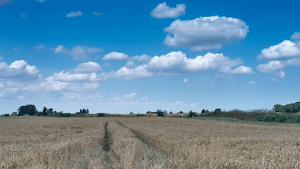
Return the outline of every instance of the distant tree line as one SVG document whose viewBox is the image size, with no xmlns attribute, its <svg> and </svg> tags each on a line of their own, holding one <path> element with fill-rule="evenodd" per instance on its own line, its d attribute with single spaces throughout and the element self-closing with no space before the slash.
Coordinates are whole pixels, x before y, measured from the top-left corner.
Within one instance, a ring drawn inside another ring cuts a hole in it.
<svg viewBox="0 0 300 169">
<path fill-rule="evenodd" d="M 295 113 L 300 112 L 300 102 L 295 102 L 297 103 L 293 103 L 285 105 L 284 106 L 279 104 L 274 105 L 274 108 L 273 108 L 275 112 L 280 112 L 291 113 Z"/>
<path fill-rule="evenodd" d="M 46 107 L 43 108 L 43 111 L 39 111 L 37 110 L 35 105 L 29 104 L 28 105 L 22 106 L 19 107 L 17 111 L 12 113 L 11 116 L 54 116 L 69 117 L 71 116 L 71 113 L 65 113 L 62 111 L 58 112 L 53 110 L 53 108 L 49 108 L 49 109 Z M 85 114 L 89 114 L 89 109 L 80 109 L 80 111 L 78 112 L 76 112 L 76 114 L 80 114 L 84 115 Z M 0 116 L 10 116 L 9 114 L 4 114 Z"/>
</svg>

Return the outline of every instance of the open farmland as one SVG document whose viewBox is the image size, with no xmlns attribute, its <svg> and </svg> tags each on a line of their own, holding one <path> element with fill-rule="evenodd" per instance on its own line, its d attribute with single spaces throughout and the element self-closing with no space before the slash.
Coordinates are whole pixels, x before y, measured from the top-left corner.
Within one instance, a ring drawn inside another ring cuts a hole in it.
<svg viewBox="0 0 300 169">
<path fill-rule="evenodd" d="M 1 168 L 125 168 L 247 168 L 300 168 L 300 125 L 260 123 L 255 124 L 231 123 L 222 121 L 159 117 L 120 118 L 122 117 L 80 118 L 28 117 L 11 117 L 7 118 L 0 118 L 0 150 Z"/>
</svg>

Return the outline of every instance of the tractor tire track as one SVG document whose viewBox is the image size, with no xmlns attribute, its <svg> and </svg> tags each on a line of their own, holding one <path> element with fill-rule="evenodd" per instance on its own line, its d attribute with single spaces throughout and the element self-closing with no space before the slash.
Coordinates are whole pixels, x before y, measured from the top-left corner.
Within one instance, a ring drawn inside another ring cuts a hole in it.
<svg viewBox="0 0 300 169">
<path fill-rule="evenodd" d="M 103 167 L 108 168 L 114 168 L 114 166 L 116 159 L 116 154 L 112 148 L 111 148 L 113 144 L 113 139 L 107 128 L 108 124 L 108 122 L 106 122 L 104 128 L 104 137 L 101 143 L 102 145 L 102 149 L 103 149 L 105 153 L 104 157 L 105 163 L 104 161 L 105 166 Z"/>
<path fill-rule="evenodd" d="M 142 133 L 139 132 L 130 128 L 129 128 L 121 123 L 122 122 L 117 121 L 118 124 L 123 127 L 127 129 L 131 132 L 134 133 L 136 138 L 141 141 L 141 145 L 140 150 L 138 153 L 139 158 L 138 163 L 139 164 L 135 167 L 133 168 L 174 168 L 172 165 L 171 160 L 166 153 L 161 151 L 154 145 L 145 138 Z"/>
</svg>

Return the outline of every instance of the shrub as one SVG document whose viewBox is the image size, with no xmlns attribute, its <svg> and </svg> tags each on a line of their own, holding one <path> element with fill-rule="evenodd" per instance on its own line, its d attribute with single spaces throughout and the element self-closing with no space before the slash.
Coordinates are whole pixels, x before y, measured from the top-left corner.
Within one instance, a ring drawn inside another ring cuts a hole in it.
<svg viewBox="0 0 300 169">
<path fill-rule="evenodd" d="M 260 116 L 258 116 L 256 120 L 259 121 L 264 121 L 264 116 L 262 115 Z"/>
<path fill-rule="evenodd" d="M 9 114 L 5 114 L 2 116 L 6 117 L 11 116 Z"/>
<path fill-rule="evenodd" d="M 198 115 L 196 113 L 191 110 L 190 111 L 188 117 L 196 117 Z"/>
<path fill-rule="evenodd" d="M 276 121 L 276 117 L 271 115 L 267 115 L 266 117 L 265 115 L 264 122 L 275 122 Z"/>
<path fill-rule="evenodd" d="M 137 114 L 134 116 L 139 117 L 144 117 L 148 115 L 144 114 Z"/>
<path fill-rule="evenodd" d="M 104 113 L 98 113 L 98 117 L 106 117 L 106 114 Z"/>
<path fill-rule="evenodd" d="M 158 116 L 164 117 L 165 115 L 165 114 L 162 110 L 158 109 L 156 113 L 157 113 L 157 117 Z"/>
<path fill-rule="evenodd" d="M 299 115 L 295 118 L 295 122 L 300 122 L 300 116 Z"/>
<path fill-rule="evenodd" d="M 147 111 L 146 114 L 153 114 L 153 112 L 151 111 Z"/>
<path fill-rule="evenodd" d="M 71 117 L 71 113 L 63 113 L 61 114 L 56 114 L 55 117 Z"/>
<path fill-rule="evenodd" d="M 276 120 L 276 122 L 286 122 L 288 120 L 286 116 L 282 115 L 277 115 Z"/>
</svg>

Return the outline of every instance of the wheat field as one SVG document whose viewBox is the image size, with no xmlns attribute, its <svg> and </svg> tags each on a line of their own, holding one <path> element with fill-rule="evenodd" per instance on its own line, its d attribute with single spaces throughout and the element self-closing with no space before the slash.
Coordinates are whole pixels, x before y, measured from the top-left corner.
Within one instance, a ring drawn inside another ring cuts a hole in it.
<svg viewBox="0 0 300 169">
<path fill-rule="evenodd" d="M 158 117 L 121 118 L 121 117 L 66 118 L 44 117 L 10 117 L 8 118 L 0 118 L 0 168 L 64 168 L 68 169 L 81 168 L 93 169 L 108 168 L 120 168 L 124 169 L 137 168 L 258 168 L 300 168 L 300 125 L 265 123 L 250 124 L 240 123 L 232 123 L 221 121 L 193 119 Z"/>
</svg>

